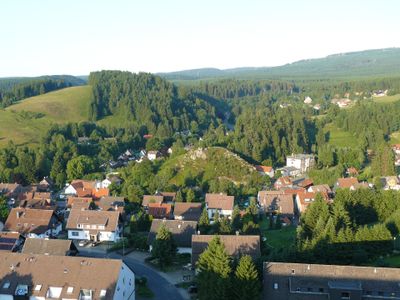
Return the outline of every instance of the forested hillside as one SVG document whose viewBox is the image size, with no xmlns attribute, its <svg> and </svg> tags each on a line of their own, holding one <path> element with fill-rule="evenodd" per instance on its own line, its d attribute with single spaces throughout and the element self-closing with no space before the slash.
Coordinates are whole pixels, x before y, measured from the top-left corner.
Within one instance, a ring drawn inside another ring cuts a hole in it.
<svg viewBox="0 0 400 300">
<path fill-rule="evenodd" d="M 207 128 L 212 124 L 216 124 L 218 117 L 216 107 L 212 105 L 208 99 L 202 95 L 190 93 L 184 88 L 179 88 L 157 76 L 149 74 L 143 73 L 136 74 L 128 72 L 113 71 L 91 72 L 89 79 L 89 83 L 93 89 L 93 98 L 90 105 L 89 116 L 90 120 L 98 120 L 110 115 L 118 115 L 122 120 L 129 120 L 129 125 L 137 129 L 141 128 L 150 133 L 166 137 L 183 130 L 191 130 L 194 134 Z"/>
<path fill-rule="evenodd" d="M 332 55 L 322 58 L 303 60 L 288 64 L 276 67 L 266 67 L 244 68 L 229 69 L 223 70 L 207 68 L 203 69 L 187 70 L 168 73 L 160 73 L 160 76 L 176 81 L 205 80 L 226 78 L 247 79 L 280 79 L 284 78 L 289 79 L 330 79 L 334 78 L 339 79 L 369 77 L 396 76 L 400 75 L 400 48 L 389 48 L 387 49 L 382 49 L 345 53 Z"/>
</svg>

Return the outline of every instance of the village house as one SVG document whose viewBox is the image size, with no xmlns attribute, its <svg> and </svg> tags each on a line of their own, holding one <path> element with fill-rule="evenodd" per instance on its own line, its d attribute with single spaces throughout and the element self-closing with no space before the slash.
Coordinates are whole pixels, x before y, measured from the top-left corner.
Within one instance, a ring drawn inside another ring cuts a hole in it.
<svg viewBox="0 0 400 300">
<path fill-rule="evenodd" d="M 153 151 L 148 151 L 147 156 L 148 159 L 152 161 L 155 160 L 161 156 L 161 153 L 159 151 L 151 150 Z"/>
<path fill-rule="evenodd" d="M 173 212 L 175 221 L 176 220 L 197 221 L 199 220 L 202 212 L 202 203 L 198 203 L 176 202 L 174 206 L 174 212 Z"/>
<path fill-rule="evenodd" d="M 178 253 L 192 253 L 191 245 L 192 241 L 192 235 L 196 234 L 197 228 L 197 221 L 166 220 L 154 219 L 152 222 L 147 242 L 149 246 L 150 252 L 152 249 L 152 245 L 156 237 L 159 228 L 163 225 L 170 231 L 178 249 Z"/>
<path fill-rule="evenodd" d="M 385 190 L 394 190 L 399 191 L 400 189 L 400 182 L 398 177 L 396 176 L 389 176 L 381 178 L 381 179 L 384 191 Z"/>
<path fill-rule="evenodd" d="M 54 185 L 54 182 L 47 176 L 46 176 L 39 182 L 38 187 L 38 191 L 43 192 L 50 192 L 52 189 Z"/>
<path fill-rule="evenodd" d="M 167 203 L 171 204 L 175 201 L 176 193 L 172 192 L 158 192 L 158 191 L 154 194 L 156 195 L 145 195 L 143 196 L 142 205 L 143 207 L 147 208 L 149 203 L 159 203 L 159 204 L 163 203 Z"/>
<path fill-rule="evenodd" d="M 95 203 L 97 206 L 99 210 L 110 211 L 118 211 L 122 214 L 124 213 L 125 203 L 124 197 L 110 196 L 103 196 Z"/>
<path fill-rule="evenodd" d="M 271 178 L 273 178 L 275 174 L 273 167 L 269 166 L 256 165 L 255 167 L 258 172 L 262 175 L 264 176 L 267 175 Z"/>
<path fill-rule="evenodd" d="M 219 216 L 222 217 L 226 217 L 230 218 L 232 215 L 234 207 L 234 196 L 229 196 L 225 194 L 213 194 L 207 193 L 205 197 L 205 203 L 209 219 L 213 219 L 215 214 L 218 212 Z"/>
<path fill-rule="evenodd" d="M 338 178 L 337 182 L 335 183 L 334 190 L 341 188 L 347 188 L 354 191 L 355 190 L 361 188 L 367 188 L 370 186 L 366 183 L 360 183 L 357 178 L 353 177 L 348 177 L 350 178 Z"/>
<path fill-rule="evenodd" d="M 22 185 L 15 183 L 0 183 L 0 195 L 2 195 L 6 197 L 7 198 L 12 198 L 17 199 L 19 194 L 23 191 L 23 189 Z"/>
<path fill-rule="evenodd" d="M 353 167 L 349 167 L 348 169 L 347 167 L 346 174 L 351 177 L 358 176 L 359 174 L 358 170 L 357 169 Z"/>
<path fill-rule="evenodd" d="M 313 183 L 312 179 L 308 178 L 303 178 L 305 179 L 302 179 L 298 181 L 294 182 L 297 186 L 302 188 L 307 189 L 313 185 Z"/>
<path fill-rule="evenodd" d="M 100 300 L 135 300 L 135 274 L 122 260 L 64 256 L 60 260 L 60 256 L 46 255 L 39 255 L 19 253 L 3 253 L 0 262 L 0 299 L 37 299 Z"/>
<path fill-rule="evenodd" d="M 74 180 L 65 188 L 64 193 L 66 195 L 72 195 L 80 197 L 91 197 L 94 199 L 98 199 L 102 197 L 103 196 L 108 196 L 109 192 L 108 188 L 102 188 L 101 186 L 101 182 L 92 181 L 84 180 Z"/>
<path fill-rule="evenodd" d="M 77 240 L 88 240 L 94 242 L 110 241 L 115 242 L 120 239 L 122 232 L 122 227 L 120 223 L 120 213 L 116 211 L 82 210 L 78 209 L 72 209 L 68 218 L 66 228 L 68 231 L 68 239 Z"/>
<path fill-rule="evenodd" d="M 320 194 L 323 199 L 327 201 L 329 201 L 329 197 L 327 193 L 323 192 L 313 192 L 301 191 L 303 192 L 298 192 L 295 199 L 296 203 L 296 208 L 299 214 L 300 214 L 304 213 L 307 208 L 310 204 L 314 202 L 318 194 Z"/>
<path fill-rule="evenodd" d="M 71 240 L 53 239 L 31 238 L 26 239 L 22 249 L 21 253 L 30 254 L 56 255 L 61 256 L 75 256 L 78 252 L 77 248 Z"/>
<path fill-rule="evenodd" d="M 259 191 L 257 197 L 258 202 L 263 209 L 265 213 L 270 214 L 278 214 L 283 217 L 287 217 L 292 220 L 293 220 L 295 213 L 295 209 L 293 196 L 282 191 Z"/>
<path fill-rule="evenodd" d="M 23 245 L 25 238 L 18 232 L 12 232 L 0 231 L 0 254 L 4 251 L 11 252 L 15 252 L 19 250 L 20 250 L 21 245 Z"/>
<path fill-rule="evenodd" d="M 288 188 L 293 187 L 293 183 L 291 179 L 287 176 L 284 176 L 277 179 L 274 184 L 274 188 L 277 190 L 281 190 L 283 188 Z"/>
<path fill-rule="evenodd" d="M 284 167 L 278 169 L 279 172 L 280 170 L 281 176 L 286 177 L 295 177 L 301 175 L 301 171 L 295 167 L 291 166 L 286 166 Z"/>
<path fill-rule="evenodd" d="M 57 236 L 61 232 L 62 228 L 62 223 L 58 217 L 53 210 L 36 209 L 26 208 L 13 208 L 10 212 L 8 217 L 5 223 L 4 231 L 11 231 L 18 232 L 23 235 L 27 237 L 39 238 L 52 237 Z"/>
<path fill-rule="evenodd" d="M 286 162 L 286 166 L 289 167 L 293 167 L 299 170 L 301 174 L 305 173 L 311 169 L 315 164 L 315 162 L 314 155 L 308 154 L 296 154 L 288 156 L 287 155 Z"/>
<path fill-rule="evenodd" d="M 67 209 L 89 209 L 90 203 L 94 200 L 90 197 L 79 197 L 69 196 L 67 202 Z"/>
<path fill-rule="evenodd" d="M 171 219 L 172 217 L 172 204 L 162 203 L 149 203 L 148 206 L 147 211 L 149 215 L 156 219 L 165 219 L 163 218 Z"/>
<path fill-rule="evenodd" d="M 320 185 L 316 185 L 310 186 L 307 190 L 308 192 L 317 193 L 325 193 L 331 196 L 332 192 L 332 191 L 328 184 L 322 184 Z"/>
<path fill-rule="evenodd" d="M 111 184 L 116 184 L 114 185 L 118 186 L 122 183 L 122 179 L 115 175 L 105 178 L 102 182 L 101 180 L 101 188 L 103 188 L 108 189 Z"/>
<path fill-rule="evenodd" d="M 225 247 L 226 253 L 230 256 L 237 258 L 239 258 L 244 255 L 250 255 L 254 260 L 258 259 L 261 255 L 260 244 L 260 235 L 219 235 L 220 240 Z M 192 264 L 192 268 L 195 268 L 200 255 L 204 252 L 215 235 L 192 235 L 192 257 L 191 262 Z"/>
<path fill-rule="evenodd" d="M 263 271 L 263 299 L 267 300 L 274 299 L 299 300 L 325 300 L 329 299 L 334 300 L 352 299 L 361 300 L 396 299 L 400 299 L 400 288 L 399 283 L 400 273 L 400 269 L 396 268 L 366 267 L 331 265 L 271 262 L 264 262 Z"/>
</svg>

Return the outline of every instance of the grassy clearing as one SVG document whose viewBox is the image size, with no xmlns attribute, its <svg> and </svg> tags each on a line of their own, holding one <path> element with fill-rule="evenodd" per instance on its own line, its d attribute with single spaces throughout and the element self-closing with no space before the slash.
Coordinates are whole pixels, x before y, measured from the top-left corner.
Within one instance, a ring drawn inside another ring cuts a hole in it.
<svg viewBox="0 0 400 300">
<path fill-rule="evenodd" d="M 379 97 L 373 97 L 373 101 L 377 103 L 390 103 L 395 102 L 400 100 L 400 94 L 396 94 L 396 95 L 387 96 Z"/>
<path fill-rule="evenodd" d="M 396 131 L 398 132 L 393 132 L 390 136 L 390 143 L 393 144 L 400 144 L 400 131 Z"/>
<path fill-rule="evenodd" d="M 266 238 L 266 244 L 270 247 L 276 249 L 284 248 L 288 248 L 294 244 L 296 236 L 296 227 L 292 226 L 282 227 L 281 229 L 269 230 L 269 220 L 266 216 L 260 223 L 260 229 L 262 233 L 262 236 Z"/>
<path fill-rule="evenodd" d="M 50 126 L 54 123 L 78 122 L 87 120 L 90 97 L 91 97 L 91 86 L 78 86 L 64 89 L 38 96 L 26 99 L 1 111 L 0 109 L 0 147 L 6 145 L 11 139 L 17 145 L 31 145 L 39 142 Z"/>
<path fill-rule="evenodd" d="M 332 123 L 325 125 L 324 131 L 327 133 L 329 132 L 329 138 L 328 143 L 332 145 L 332 146 L 341 147 L 347 147 L 354 148 L 358 146 L 357 138 L 352 135 L 352 134 L 341 129 L 337 127 Z"/>
</svg>

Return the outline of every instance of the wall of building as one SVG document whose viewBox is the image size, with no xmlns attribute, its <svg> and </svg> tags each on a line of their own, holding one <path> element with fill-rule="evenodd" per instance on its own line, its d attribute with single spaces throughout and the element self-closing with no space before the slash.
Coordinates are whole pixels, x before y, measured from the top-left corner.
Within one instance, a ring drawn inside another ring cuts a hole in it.
<svg viewBox="0 0 400 300">
<path fill-rule="evenodd" d="M 116 286 L 116 288 L 113 299 L 116 300 L 135 300 L 135 275 L 123 262 L 122 264 L 118 280 Z"/>
</svg>

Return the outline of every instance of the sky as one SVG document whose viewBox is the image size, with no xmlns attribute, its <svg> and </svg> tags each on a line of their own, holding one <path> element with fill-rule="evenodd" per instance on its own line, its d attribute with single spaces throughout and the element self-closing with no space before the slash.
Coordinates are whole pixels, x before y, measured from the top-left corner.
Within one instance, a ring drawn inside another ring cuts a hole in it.
<svg viewBox="0 0 400 300">
<path fill-rule="evenodd" d="M 56 74 L 86 75 L 93 71 L 108 69 L 136 72 L 165 72 L 208 67 L 221 68 L 276 66 L 304 59 L 323 57 L 331 54 L 381 48 L 400 47 L 398 12 L 400 8 L 400 1 L 395 0 L 227 0 L 31 0 L 0 0 L 0 77 L 49 75 Z"/>
</svg>

